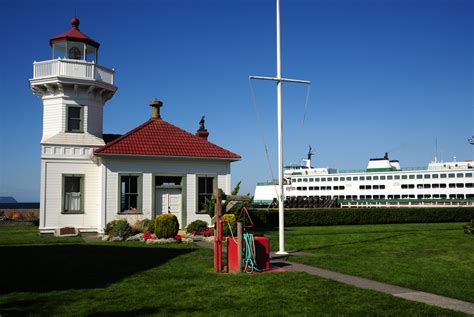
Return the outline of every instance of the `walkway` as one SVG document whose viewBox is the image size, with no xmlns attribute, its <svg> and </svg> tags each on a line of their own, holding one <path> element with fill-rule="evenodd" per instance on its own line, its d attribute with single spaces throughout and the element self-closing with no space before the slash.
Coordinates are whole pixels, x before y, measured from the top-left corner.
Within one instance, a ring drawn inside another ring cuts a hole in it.
<svg viewBox="0 0 474 317">
<path fill-rule="evenodd" d="M 474 316 L 474 303 L 459 300 L 430 293 L 410 289 L 390 284 L 383 283 L 372 280 L 346 274 L 336 272 L 312 266 L 297 263 L 285 260 L 293 255 L 301 255 L 292 253 L 288 256 L 282 257 L 276 255 L 272 252 L 270 256 L 270 261 L 272 266 L 282 267 L 289 270 L 302 272 L 347 284 L 361 288 L 373 290 L 377 291 L 397 297 L 430 305 L 470 314 Z M 213 244 L 200 241 L 195 243 L 202 247 L 213 249 Z M 223 251 L 225 252 L 225 247 Z"/>
</svg>

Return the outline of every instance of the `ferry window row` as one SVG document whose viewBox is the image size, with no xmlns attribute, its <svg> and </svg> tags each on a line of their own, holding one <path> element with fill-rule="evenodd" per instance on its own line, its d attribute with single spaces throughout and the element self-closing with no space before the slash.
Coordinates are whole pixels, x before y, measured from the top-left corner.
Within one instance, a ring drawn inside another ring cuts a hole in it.
<svg viewBox="0 0 474 317">
<path fill-rule="evenodd" d="M 292 178 L 292 183 L 301 182 L 316 182 L 349 181 L 382 180 L 386 180 L 425 179 L 436 179 L 443 178 L 441 179 L 450 178 L 465 178 L 473 177 L 473 173 L 469 172 L 470 173 L 451 173 L 429 174 L 420 174 L 398 175 L 392 175 L 358 176 L 336 177 L 308 178 L 309 177 L 298 178 Z"/>
<path fill-rule="evenodd" d="M 367 190 L 374 189 L 374 190 L 379 189 L 385 189 L 385 185 L 361 185 L 360 184 L 359 189 L 363 190 Z"/>
<path fill-rule="evenodd" d="M 417 189 L 442 188 L 447 188 L 447 185 L 442 183 L 440 184 L 417 184 L 416 187 Z M 474 183 L 448 183 L 448 188 L 474 188 Z M 415 188 L 415 184 L 402 184 L 401 187 L 403 189 L 413 189 Z"/>
<path fill-rule="evenodd" d="M 304 191 L 308 190 L 312 191 L 313 190 L 344 190 L 345 188 L 345 186 L 332 186 L 334 187 L 328 186 L 320 186 L 322 187 L 316 186 L 310 186 L 308 187 L 296 187 L 296 190 L 300 191 Z"/>
<path fill-rule="evenodd" d="M 346 200 L 369 199 L 386 199 L 390 200 L 397 199 L 474 199 L 474 194 L 448 194 L 450 195 L 444 194 L 421 194 L 417 195 L 409 194 L 411 195 L 406 194 L 402 195 L 359 195 L 361 196 L 353 195 L 335 195 L 331 198 Z M 310 197 L 318 199 L 321 198 L 326 198 L 330 199 L 332 196 L 326 196 L 309 196 Z M 293 196 L 297 198 L 307 198 L 308 196 Z"/>
</svg>

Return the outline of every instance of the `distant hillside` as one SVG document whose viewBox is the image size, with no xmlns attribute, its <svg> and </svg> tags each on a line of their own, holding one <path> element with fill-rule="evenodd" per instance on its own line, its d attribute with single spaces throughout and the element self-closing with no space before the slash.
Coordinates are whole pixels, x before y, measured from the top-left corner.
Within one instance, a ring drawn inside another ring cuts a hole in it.
<svg viewBox="0 0 474 317">
<path fill-rule="evenodd" d="M 15 198 L 8 196 L 0 196 L 0 204 L 8 204 L 17 203 L 17 200 Z"/>
</svg>

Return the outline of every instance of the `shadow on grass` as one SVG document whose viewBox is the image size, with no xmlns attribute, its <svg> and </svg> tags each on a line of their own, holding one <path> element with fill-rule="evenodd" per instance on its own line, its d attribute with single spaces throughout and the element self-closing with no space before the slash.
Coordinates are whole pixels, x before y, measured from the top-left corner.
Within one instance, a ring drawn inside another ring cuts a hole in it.
<svg viewBox="0 0 474 317">
<path fill-rule="evenodd" d="M 1 258 L 0 263 L 0 294 L 12 292 L 46 292 L 56 290 L 101 288 L 139 272 L 159 266 L 176 257 L 194 251 L 190 249 L 106 246 L 102 245 L 55 245 L 53 246 L 30 246 L 0 247 Z"/>
</svg>

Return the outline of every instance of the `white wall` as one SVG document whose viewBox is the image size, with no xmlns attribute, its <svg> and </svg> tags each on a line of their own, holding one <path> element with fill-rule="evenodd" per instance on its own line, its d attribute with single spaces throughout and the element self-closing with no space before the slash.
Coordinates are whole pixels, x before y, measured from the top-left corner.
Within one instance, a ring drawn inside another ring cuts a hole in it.
<svg viewBox="0 0 474 317">
<path fill-rule="evenodd" d="M 201 219 L 210 222 L 209 216 L 205 214 L 196 214 L 197 196 L 196 198 L 197 185 L 196 181 L 198 176 L 211 176 L 216 178 L 218 186 L 226 192 L 230 192 L 230 162 L 221 160 L 175 158 L 177 159 L 160 159 L 144 158 L 140 159 L 120 158 L 103 158 L 103 163 L 106 167 L 106 189 L 107 197 L 105 209 L 106 209 L 106 216 L 105 223 L 122 217 L 131 218 L 127 216 L 118 215 L 119 206 L 118 189 L 118 173 L 142 173 L 143 177 L 142 204 L 143 216 L 133 215 L 133 222 L 142 217 L 151 218 L 154 214 L 154 199 L 155 191 L 153 187 L 153 177 L 160 174 L 173 175 L 181 175 L 183 178 L 183 191 L 182 189 L 183 201 L 182 206 L 185 213 L 180 222 L 181 227 L 185 227 L 189 223 L 197 219 Z"/>
<path fill-rule="evenodd" d="M 100 211 L 101 182 L 100 175 L 100 167 L 95 164 L 91 161 L 81 160 L 72 161 L 56 160 L 42 160 L 45 176 L 42 186 L 42 192 L 45 196 L 41 197 L 40 220 L 40 230 L 51 229 L 69 226 L 85 229 L 97 230 L 97 228 Z M 63 174 L 81 174 L 85 176 L 84 191 L 84 214 L 61 214 L 64 198 L 62 197 L 63 189 Z"/>
</svg>

